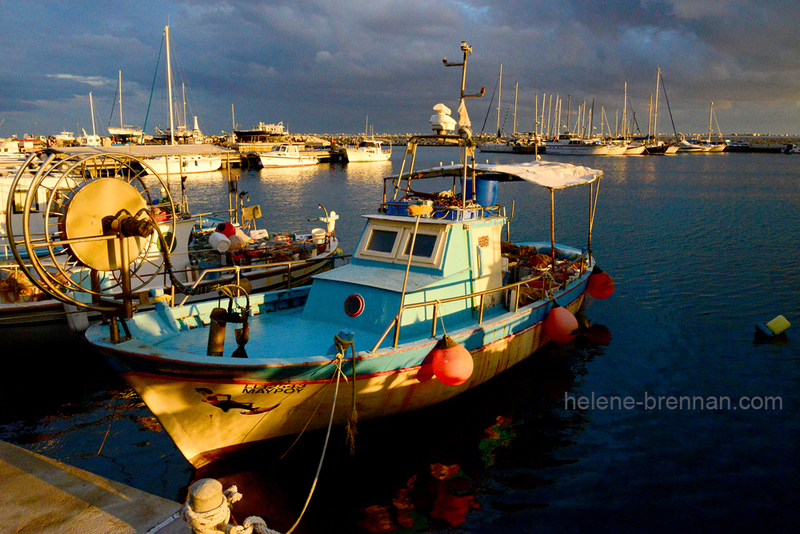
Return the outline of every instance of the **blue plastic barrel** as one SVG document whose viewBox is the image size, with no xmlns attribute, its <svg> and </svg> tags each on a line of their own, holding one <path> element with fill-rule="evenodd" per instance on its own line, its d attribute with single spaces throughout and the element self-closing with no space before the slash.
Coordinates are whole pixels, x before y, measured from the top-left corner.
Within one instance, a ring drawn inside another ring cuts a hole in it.
<svg viewBox="0 0 800 534">
<path fill-rule="evenodd" d="M 475 199 L 478 204 L 484 207 L 494 206 L 497 202 L 497 180 L 481 179 L 476 179 L 476 188 Z M 472 198 L 472 180 L 468 179 L 466 183 L 465 196 L 468 200 Z"/>
</svg>

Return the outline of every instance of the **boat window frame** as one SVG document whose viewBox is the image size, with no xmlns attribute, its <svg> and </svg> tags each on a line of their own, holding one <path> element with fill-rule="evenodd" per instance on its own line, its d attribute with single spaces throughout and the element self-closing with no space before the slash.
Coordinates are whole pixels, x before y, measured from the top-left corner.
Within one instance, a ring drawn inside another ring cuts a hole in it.
<svg viewBox="0 0 800 534">
<path fill-rule="evenodd" d="M 373 259 L 392 259 L 397 252 L 399 243 L 404 232 L 404 228 L 398 226 L 386 224 L 370 224 L 364 237 L 359 244 L 358 249 L 356 253 L 356 257 L 364 256 Z M 373 234 L 377 231 L 391 232 L 395 234 L 394 242 L 390 252 L 382 252 L 368 248 L 372 240 Z"/>
<path fill-rule="evenodd" d="M 400 263 L 407 263 L 409 258 L 405 251 L 410 245 L 410 241 L 414 231 L 413 225 L 399 225 L 381 222 L 375 222 L 368 225 L 363 238 L 359 244 L 354 257 L 359 258 Z M 443 224 L 440 228 L 438 225 L 421 227 L 417 231 L 417 238 L 421 235 L 435 237 L 429 256 L 421 256 L 412 254 L 410 262 L 414 265 L 440 268 L 442 262 L 444 245 L 448 231 L 448 226 Z M 375 231 L 391 232 L 396 235 L 390 252 L 382 252 L 374 250 L 368 248 Z M 419 246 L 415 242 L 415 248 Z"/>
<path fill-rule="evenodd" d="M 417 240 L 421 236 L 436 236 L 432 248 L 432 252 L 430 256 L 419 256 L 412 253 L 411 258 L 412 264 L 439 267 L 441 262 L 443 246 L 443 237 L 446 233 L 448 227 L 444 226 L 439 228 L 433 227 L 426 227 L 418 229 L 417 234 Z M 413 235 L 413 228 L 408 228 L 404 230 L 400 240 L 401 242 L 396 258 L 404 263 L 408 261 L 409 255 L 404 252 L 410 247 L 410 242 Z M 415 241 L 415 249 L 417 244 Z"/>
</svg>

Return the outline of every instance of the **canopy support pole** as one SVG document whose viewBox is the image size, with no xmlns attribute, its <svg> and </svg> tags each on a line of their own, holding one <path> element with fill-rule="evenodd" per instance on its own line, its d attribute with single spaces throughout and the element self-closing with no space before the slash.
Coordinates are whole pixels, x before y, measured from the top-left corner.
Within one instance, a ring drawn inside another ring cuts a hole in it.
<svg viewBox="0 0 800 534">
<path fill-rule="evenodd" d="M 554 189 L 549 187 L 550 195 L 550 207 L 551 223 L 550 227 L 551 247 L 551 251 L 552 269 L 555 274 L 556 268 L 556 259 L 555 236 L 555 220 L 554 197 Z"/>
</svg>

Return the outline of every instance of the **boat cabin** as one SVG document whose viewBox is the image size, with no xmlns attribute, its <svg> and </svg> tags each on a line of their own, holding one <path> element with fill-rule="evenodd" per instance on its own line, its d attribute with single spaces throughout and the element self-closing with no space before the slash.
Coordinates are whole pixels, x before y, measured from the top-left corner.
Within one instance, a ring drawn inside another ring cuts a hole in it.
<svg viewBox="0 0 800 534">
<path fill-rule="evenodd" d="M 304 311 L 306 317 L 320 318 L 356 330 L 380 331 L 397 315 L 400 306 L 446 299 L 502 287 L 505 274 L 501 252 L 501 235 L 507 220 L 496 206 L 482 206 L 474 204 L 468 209 L 438 207 L 428 215 L 417 217 L 411 214 L 419 199 L 384 204 L 382 213 L 365 215 L 366 225 L 350 264 L 317 276 Z M 401 319 L 402 336 L 419 336 L 429 329 L 432 313 L 447 317 L 448 324 L 454 325 L 466 320 L 473 321 L 481 306 L 480 298 L 441 303 L 438 313 L 430 307 L 413 308 L 404 312 Z M 495 292 L 484 295 L 482 306 L 485 310 L 502 303 L 502 292 Z"/>
</svg>

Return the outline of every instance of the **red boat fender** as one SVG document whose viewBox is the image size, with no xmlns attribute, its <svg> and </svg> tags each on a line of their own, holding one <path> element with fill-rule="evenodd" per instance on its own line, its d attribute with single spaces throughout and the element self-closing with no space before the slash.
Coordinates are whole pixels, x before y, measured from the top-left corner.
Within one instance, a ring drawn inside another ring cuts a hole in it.
<svg viewBox="0 0 800 534">
<path fill-rule="evenodd" d="M 463 384 L 471 377 L 474 367 L 474 363 L 471 355 L 469 351 L 461 345 L 456 342 L 449 336 L 446 333 L 441 340 L 437 343 L 432 352 L 432 369 L 434 374 L 439 381 L 447 385 L 456 386 Z"/>
<path fill-rule="evenodd" d="M 578 322 L 574 315 L 567 309 L 557 304 L 555 304 L 544 321 L 544 326 L 546 334 L 555 342 L 559 344 L 564 344 L 568 343 L 574 339 L 579 328 Z"/>
<path fill-rule="evenodd" d="M 615 286 L 613 278 L 597 266 L 595 266 L 589 278 L 587 285 L 587 292 L 593 297 L 601 300 L 609 297 L 614 292 Z"/>
</svg>

